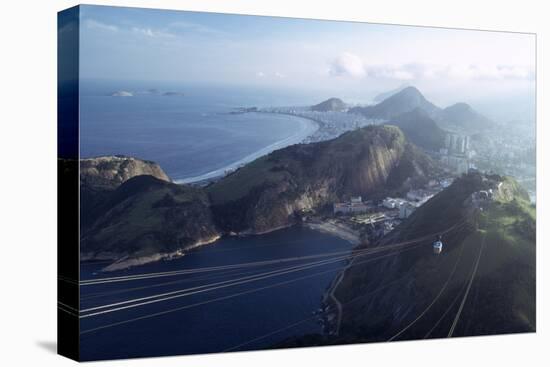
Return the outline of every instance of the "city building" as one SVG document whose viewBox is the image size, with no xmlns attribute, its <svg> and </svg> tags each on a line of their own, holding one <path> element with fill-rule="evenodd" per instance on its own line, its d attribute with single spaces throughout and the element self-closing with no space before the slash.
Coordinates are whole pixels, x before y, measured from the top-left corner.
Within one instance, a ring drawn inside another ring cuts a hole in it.
<svg viewBox="0 0 550 367">
<path fill-rule="evenodd" d="M 334 214 L 340 213 L 345 214 L 358 214 L 367 213 L 371 208 L 367 203 L 363 202 L 361 195 L 356 197 L 352 197 L 349 202 L 335 203 L 334 202 L 333 209 Z"/>
<path fill-rule="evenodd" d="M 405 200 L 397 198 L 393 198 L 387 197 L 382 202 L 382 206 L 383 206 L 389 209 L 395 209 L 399 208 L 399 206 L 405 202 Z"/>
<path fill-rule="evenodd" d="M 448 155 L 441 158 L 442 163 L 446 165 L 451 171 L 459 175 L 467 172 L 470 167 L 469 161 L 465 156 Z"/>
<path fill-rule="evenodd" d="M 408 218 L 416 209 L 417 207 L 411 203 L 406 202 L 399 206 L 399 218 L 402 219 Z"/>
<path fill-rule="evenodd" d="M 456 133 L 448 132 L 445 138 L 445 148 L 447 149 L 447 153 L 464 154 L 470 149 L 470 136 Z"/>
</svg>

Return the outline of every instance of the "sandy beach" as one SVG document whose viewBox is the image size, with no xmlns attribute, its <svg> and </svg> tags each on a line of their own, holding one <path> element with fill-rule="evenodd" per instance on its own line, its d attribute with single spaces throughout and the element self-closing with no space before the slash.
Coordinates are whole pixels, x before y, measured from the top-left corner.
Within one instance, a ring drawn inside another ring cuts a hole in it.
<svg viewBox="0 0 550 367">
<path fill-rule="evenodd" d="M 361 243 L 360 238 L 358 232 L 342 224 L 336 223 L 332 221 L 309 221 L 304 224 L 311 229 L 319 231 L 325 233 L 330 234 L 345 240 L 353 244 L 353 245 L 357 245 Z"/>
</svg>

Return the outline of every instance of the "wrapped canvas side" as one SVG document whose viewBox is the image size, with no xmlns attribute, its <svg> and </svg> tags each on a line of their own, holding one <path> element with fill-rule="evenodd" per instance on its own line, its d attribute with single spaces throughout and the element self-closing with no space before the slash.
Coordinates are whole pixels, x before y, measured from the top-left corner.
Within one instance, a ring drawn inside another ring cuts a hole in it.
<svg viewBox="0 0 550 367">
<path fill-rule="evenodd" d="M 58 268 L 57 293 L 58 303 L 57 307 L 58 333 L 58 353 L 72 359 L 79 360 L 79 242 L 79 167 L 78 163 L 79 149 L 79 7 L 74 7 L 58 13 L 58 229 L 58 248 L 57 253 Z"/>
</svg>

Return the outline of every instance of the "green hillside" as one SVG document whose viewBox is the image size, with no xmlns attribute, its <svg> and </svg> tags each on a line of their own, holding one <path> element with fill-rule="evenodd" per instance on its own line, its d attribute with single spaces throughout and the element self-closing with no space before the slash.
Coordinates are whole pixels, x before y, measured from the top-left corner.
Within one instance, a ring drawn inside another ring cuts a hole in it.
<svg viewBox="0 0 550 367">
<path fill-rule="evenodd" d="M 457 336 L 535 331 L 535 209 L 529 202 L 526 194 L 513 179 L 472 173 L 461 178 L 418 210 L 379 246 L 385 246 L 413 239 L 421 240 L 385 259 L 349 268 L 335 293 L 344 306 L 339 338 L 348 342 L 394 340 L 440 337 Z M 477 203 L 472 200 L 472 193 L 494 189 L 493 199 Z M 442 233 L 444 246 L 442 254 L 434 255 L 430 246 L 436 235 Z"/>
</svg>

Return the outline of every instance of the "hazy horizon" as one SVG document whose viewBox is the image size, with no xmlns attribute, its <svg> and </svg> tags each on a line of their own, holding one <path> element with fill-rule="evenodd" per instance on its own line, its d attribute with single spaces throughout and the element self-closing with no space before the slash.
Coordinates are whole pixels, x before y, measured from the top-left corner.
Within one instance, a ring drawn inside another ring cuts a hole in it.
<svg viewBox="0 0 550 367">
<path fill-rule="evenodd" d="M 466 102 L 479 107 L 487 114 L 497 114 L 504 105 L 503 116 L 514 118 L 531 113 L 525 119 L 534 120 L 535 73 L 535 34 L 450 29 L 320 20 L 114 7 L 81 6 L 81 77 L 87 79 L 106 79 L 110 80 L 219 85 L 309 93 L 318 98 L 338 97 L 350 103 L 367 103 L 377 94 L 406 85 L 414 85 L 432 102 L 442 107 L 458 102 Z"/>
</svg>

